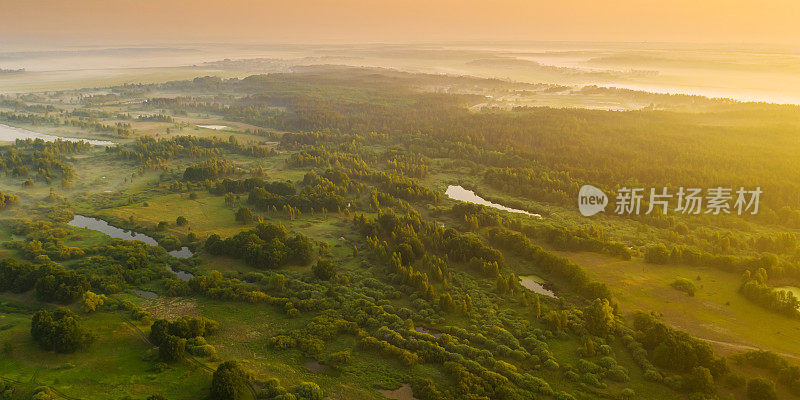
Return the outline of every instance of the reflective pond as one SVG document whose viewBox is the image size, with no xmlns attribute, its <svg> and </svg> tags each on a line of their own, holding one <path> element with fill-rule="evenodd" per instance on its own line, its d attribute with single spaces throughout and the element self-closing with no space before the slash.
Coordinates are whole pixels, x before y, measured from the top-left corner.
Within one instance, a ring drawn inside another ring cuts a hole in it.
<svg viewBox="0 0 800 400">
<path fill-rule="evenodd" d="M 515 213 L 519 213 L 539 218 L 541 218 L 540 214 L 531 213 L 527 211 L 507 207 L 500 204 L 494 203 L 484 199 L 479 196 L 473 191 L 469 190 L 457 185 L 449 185 L 445 193 L 450 198 L 456 200 L 463 201 L 468 203 L 477 204 L 501 210 Z"/>
<path fill-rule="evenodd" d="M 227 126 L 223 125 L 196 125 L 199 127 L 212 130 L 223 130 L 228 128 Z"/>
<path fill-rule="evenodd" d="M 528 275 L 526 276 L 520 276 L 520 282 L 522 286 L 531 291 L 535 293 L 553 298 L 558 298 L 554 292 L 544 287 L 545 281 L 540 277 L 536 275 Z"/>
</svg>

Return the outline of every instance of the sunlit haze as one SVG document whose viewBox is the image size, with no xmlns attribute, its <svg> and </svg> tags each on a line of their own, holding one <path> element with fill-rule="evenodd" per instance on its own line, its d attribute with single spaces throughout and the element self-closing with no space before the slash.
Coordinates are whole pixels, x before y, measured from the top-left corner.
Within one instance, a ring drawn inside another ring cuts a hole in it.
<svg viewBox="0 0 800 400">
<path fill-rule="evenodd" d="M 619 0 L 605 1 L 583 0 L 548 1 L 514 0 L 482 1 L 469 0 L 407 1 L 323 0 L 282 1 L 233 0 L 221 1 L 199 0 L 81 0 L 71 1 L 49 0 L 4 0 L 0 8 L 0 45 L 18 42 L 104 44 L 149 42 L 228 41 L 275 43 L 390 42 L 501 40 L 722 42 L 738 43 L 743 42 L 796 43 L 800 38 L 800 3 L 790 0 L 761 2 L 738 0 L 686 0 L 664 1 Z"/>
<path fill-rule="evenodd" d="M 0 0 L 0 400 L 800 400 L 800 0 Z"/>
</svg>

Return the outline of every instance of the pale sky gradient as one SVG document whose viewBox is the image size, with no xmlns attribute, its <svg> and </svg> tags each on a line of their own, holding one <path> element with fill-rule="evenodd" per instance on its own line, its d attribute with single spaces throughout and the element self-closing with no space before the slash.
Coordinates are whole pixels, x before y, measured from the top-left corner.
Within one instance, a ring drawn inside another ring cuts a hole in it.
<svg viewBox="0 0 800 400">
<path fill-rule="evenodd" d="M 312 43 L 417 42 L 468 40 L 617 41 L 764 43 L 800 44 L 800 1 L 796 0 L 548 0 L 286 0 L 280 1 L 260 0 L 0 0 L 0 44 L 19 42 L 100 44 L 194 42 Z"/>
</svg>

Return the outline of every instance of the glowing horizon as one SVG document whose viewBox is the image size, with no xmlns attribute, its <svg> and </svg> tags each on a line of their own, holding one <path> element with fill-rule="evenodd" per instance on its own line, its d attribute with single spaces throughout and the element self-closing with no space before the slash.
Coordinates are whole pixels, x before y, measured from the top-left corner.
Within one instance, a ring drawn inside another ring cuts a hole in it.
<svg viewBox="0 0 800 400">
<path fill-rule="evenodd" d="M 800 44 L 800 3 L 788 0 L 773 1 L 767 6 L 739 0 L 732 1 L 712 0 L 702 2 L 685 0 L 666 2 L 623 0 L 603 2 L 580 0 L 567 0 L 547 3 L 519 0 L 501 0 L 488 4 L 474 0 L 410 1 L 376 3 L 360 0 L 309 0 L 292 3 L 248 0 L 213 1 L 166 0 L 118 1 L 78 0 L 70 2 L 51 0 L 7 0 L 0 8 L 0 46 L 18 42 L 108 44 L 160 42 L 337 43 L 385 43 L 455 41 L 534 41 L 746 43 Z"/>
</svg>

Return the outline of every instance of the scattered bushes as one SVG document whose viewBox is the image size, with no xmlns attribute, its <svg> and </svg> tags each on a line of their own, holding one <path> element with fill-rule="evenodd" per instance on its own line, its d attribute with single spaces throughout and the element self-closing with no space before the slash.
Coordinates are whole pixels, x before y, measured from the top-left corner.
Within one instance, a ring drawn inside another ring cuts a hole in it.
<svg viewBox="0 0 800 400">
<path fill-rule="evenodd" d="M 687 294 L 693 297 L 696 291 L 696 287 L 693 282 L 685 278 L 678 278 L 669 285 L 674 288 Z"/>
<path fill-rule="evenodd" d="M 214 321 L 204 318 L 192 318 L 184 316 L 172 322 L 164 319 L 159 319 L 153 322 L 149 335 L 150 342 L 159 347 L 159 355 L 162 360 L 169 361 L 176 361 L 182 359 L 187 349 L 192 355 L 211 356 L 216 354 L 215 349 L 206 343 L 203 337 L 214 334 L 218 328 L 218 324 Z"/>
<path fill-rule="evenodd" d="M 329 260 L 325 259 L 320 259 L 312 268 L 312 272 L 314 276 L 318 279 L 327 281 L 333 278 L 336 274 L 337 267 L 334 263 Z"/>
</svg>

